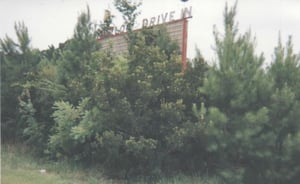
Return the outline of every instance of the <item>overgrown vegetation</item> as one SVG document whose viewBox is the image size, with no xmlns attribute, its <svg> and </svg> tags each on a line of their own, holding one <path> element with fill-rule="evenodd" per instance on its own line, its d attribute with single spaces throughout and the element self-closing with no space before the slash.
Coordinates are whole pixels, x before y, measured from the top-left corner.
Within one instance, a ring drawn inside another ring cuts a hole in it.
<svg viewBox="0 0 300 184">
<path fill-rule="evenodd" d="M 17 44 L 9 36 L 1 40 L 1 98 L 2 104 L 1 113 L 2 139 L 7 141 L 15 140 L 28 143 L 40 155 L 58 161 L 68 161 L 89 166 L 104 168 L 106 175 L 117 178 L 126 178 L 142 176 L 160 177 L 164 175 L 204 173 L 211 176 L 219 176 L 227 183 L 259 183 L 266 184 L 297 183 L 300 179 L 300 121 L 300 56 L 294 53 L 291 37 L 284 48 L 280 40 L 274 50 L 273 60 L 268 69 L 262 68 L 265 61 L 263 55 L 255 55 L 255 41 L 249 32 L 240 34 L 235 20 L 236 6 L 229 9 L 226 5 L 224 13 L 224 32 L 214 31 L 217 62 L 214 66 L 209 66 L 199 52 L 184 72 L 182 72 L 178 46 L 171 41 L 164 29 L 151 28 L 136 32 L 128 29 L 129 55 L 117 56 L 110 51 L 102 50 L 96 38 L 97 30 L 93 29 L 89 11 L 80 15 L 75 29 L 73 38 L 67 41 L 58 48 L 51 47 L 43 52 L 32 48 L 25 24 L 16 24 Z M 117 7 L 123 13 L 128 25 L 132 25 L 137 15 L 137 5 L 128 4 L 124 1 L 115 1 Z"/>
<path fill-rule="evenodd" d="M 216 177 L 192 176 L 179 175 L 172 177 L 165 177 L 154 179 L 150 179 L 146 177 L 138 178 L 133 177 L 126 180 L 122 179 L 110 179 L 102 175 L 102 168 L 98 168 L 84 167 L 72 162 L 65 161 L 61 162 L 56 162 L 42 158 L 37 158 L 33 156 L 29 146 L 22 144 L 4 144 L 2 147 L 1 157 L 2 161 L 1 166 L 1 183 L 10 184 L 16 184 L 20 183 L 25 184 L 51 184 L 55 183 L 60 184 L 150 184 L 154 183 L 161 184 L 183 184 L 187 183 L 208 184 L 222 184 L 221 180 Z"/>
<path fill-rule="evenodd" d="M 13 144 L 2 144 L 1 157 L 2 162 L 1 165 L 1 183 L 10 184 L 22 183 L 27 184 L 51 184 L 55 183 L 62 184 L 71 184 L 69 183 L 78 184 L 91 184 L 100 182 L 104 184 L 111 184 L 114 182 L 112 180 L 106 179 L 98 172 L 92 169 L 84 169 L 67 162 L 54 162 L 48 161 L 44 159 L 38 159 L 31 155 L 30 147 L 19 144 L 11 145 Z M 42 173 L 41 170 L 46 170 Z"/>
</svg>

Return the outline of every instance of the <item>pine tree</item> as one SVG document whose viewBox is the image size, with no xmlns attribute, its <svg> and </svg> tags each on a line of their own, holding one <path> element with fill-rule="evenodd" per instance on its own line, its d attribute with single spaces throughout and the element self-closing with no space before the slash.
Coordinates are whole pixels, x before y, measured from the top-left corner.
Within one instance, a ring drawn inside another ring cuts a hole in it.
<svg viewBox="0 0 300 184">
<path fill-rule="evenodd" d="M 242 35 L 238 35 L 238 29 L 234 19 L 236 15 L 236 5 L 229 10 L 226 4 L 224 16 L 224 36 L 222 37 L 218 31 L 214 31 L 216 44 L 217 64 L 209 73 L 204 83 L 203 91 L 208 97 L 208 101 L 207 105 L 209 105 L 207 122 L 212 121 L 211 128 L 214 134 L 208 134 L 211 140 L 207 144 L 207 149 L 216 155 L 216 160 L 219 164 L 220 174 L 226 178 L 231 182 L 241 182 L 242 179 L 246 183 L 250 183 L 254 180 L 259 183 L 265 181 L 265 176 L 257 173 L 262 171 L 268 156 L 272 150 L 263 148 L 263 144 L 266 147 L 271 147 L 273 143 L 271 137 L 264 131 L 269 122 L 269 111 L 267 107 L 270 100 L 273 84 L 262 68 L 264 59 L 262 55 L 258 57 L 254 51 L 254 40 L 252 40 L 250 30 Z M 218 118 L 224 116 L 224 118 Z"/>
<path fill-rule="evenodd" d="M 299 97 L 300 93 L 299 89 L 300 85 L 300 64 L 300 56 L 293 53 L 292 40 L 290 36 L 285 48 L 282 46 L 280 38 L 277 46 L 274 51 L 274 60 L 270 68 L 269 72 L 274 81 L 274 92 L 271 97 L 270 110 L 270 122 L 269 129 L 276 135 L 275 148 L 273 154 L 273 163 L 274 167 L 272 169 L 273 177 L 277 183 L 296 183 L 299 181 L 300 171 L 300 160 L 295 157 L 295 155 L 299 154 L 299 148 L 292 146 L 299 142 L 300 127 L 299 120 L 299 110 L 300 104 Z"/>
<path fill-rule="evenodd" d="M 3 39 L 0 40 L 1 64 L 1 105 L 6 108 L 1 108 L 1 122 L 2 130 L 6 130 L 2 133 L 4 139 L 8 138 L 11 139 L 15 139 L 17 135 L 20 139 L 22 132 L 22 124 L 18 123 L 18 105 L 19 103 L 18 98 L 22 92 L 22 86 L 26 84 L 26 81 L 31 79 L 36 72 L 36 67 L 40 60 L 39 51 L 31 48 L 30 41 L 27 28 L 23 22 L 18 22 L 20 23 L 15 23 L 15 30 L 17 37 L 18 41 L 17 43 L 7 36 Z"/>
<path fill-rule="evenodd" d="M 78 17 L 78 21 L 75 27 L 73 38 L 65 42 L 63 47 L 61 50 L 61 56 L 56 62 L 58 65 L 58 82 L 63 85 L 64 85 L 67 90 L 68 94 L 68 99 L 73 104 L 77 104 L 83 97 L 87 97 L 92 86 L 92 82 L 94 78 L 95 70 L 100 69 L 93 55 L 93 53 L 99 50 L 100 46 L 96 39 L 95 30 L 93 29 L 89 7 L 87 7 L 87 12 L 82 14 Z"/>
</svg>

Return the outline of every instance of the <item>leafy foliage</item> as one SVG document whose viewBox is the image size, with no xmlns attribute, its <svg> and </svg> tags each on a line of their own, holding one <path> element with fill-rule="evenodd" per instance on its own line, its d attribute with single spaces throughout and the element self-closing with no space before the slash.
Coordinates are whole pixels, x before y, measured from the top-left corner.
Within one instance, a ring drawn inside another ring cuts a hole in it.
<svg viewBox="0 0 300 184">
<path fill-rule="evenodd" d="M 115 5 L 122 14 L 128 29 L 128 54 L 116 56 L 109 50 L 103 50 L 96 38 L 97 32 L 92 25 L 89 9 L 80 15 L 72 38 L 56 48 L 52 47 L 42 52 L 31 48 L 27 29 L 22 23 L 16 24 L 17 44 L 9 36 L 1 41 L 1 101 L 5 108 L 1 108 L 2 118 L 5 139 L 13 139 L 11 135 L 32 145 L 40 153 L 59 160 L 70 160 L 76 163 L 103 167 L 111 176 L 125 178 L 142 175 L 158 176 L 162 174 L 191 173 L 199 172 L 221 176 L 227 183 L 298 183 L 300 174 L 299 146 L 300 116 L 300 82 L 299 55 L 294 54 L 291 37 L 284 48 L 280 40 L 274 52 L 274 59 L 269 68 L 263 68 L 264 56 L 255 54 L 255 42 L 250 31 L 240 35 L 235 19 L 236 13 L 236 5 L 231 8 L 225 7 L 223 34 L 214 28 L 216 58 L 218 62 L 213 66 L 209 66 L 198 50 L 196 57 L 190 61 L 186 70 L 182 71 L 179 48 L 170 38 L 163 27 L 145 28 L 140 31 L 132 31 L 139 4 L 132 4 L 127 1 L 115 1 Z"/>
</svg>

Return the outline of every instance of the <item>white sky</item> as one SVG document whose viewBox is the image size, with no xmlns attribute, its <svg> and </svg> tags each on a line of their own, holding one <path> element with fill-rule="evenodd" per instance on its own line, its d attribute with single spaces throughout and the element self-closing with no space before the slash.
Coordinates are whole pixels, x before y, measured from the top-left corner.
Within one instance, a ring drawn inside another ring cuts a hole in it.
<svg viewBox="0 0 300 184">
<path fill-rule="evenodd" d="M 29 33 L 32 39 L 32 47 L 41 49 L 45 49 L 52 44 L 56 47 L 60 43 L 71 37 L 80 12 L 85 11 L 87 5 L 89 5 L 93 21 L 99 22 L 103 19 L 104 9 L 110 9 L 115 16 L 116 25 L 121 25 L 122 18 L 113 5 L 113 0 L 0 0 L 0 38 L 4 38 L 5 34 L 15 39 L 14 26 L 14 22 L 19 21 L 24 21 L 29 30 Z M 237 9 L 238 11 L 236 19 L 239 24 L 241 34 L 250 29 L 252 33 L 256 38 L 257 47 L 256 49 L 257 53 L 264 52 L 267 62 L 270 62 L 274 48 L 277 44 L 279 31 L 283 42 L 285 44 L 289 35 L 293 36 L 294 49 L 298 54 L 300 50 L 300 0 L 239 0 Z M 141 14 L 138 21 L 141 25 L 142 18 L 150 18 L 166 12 L 175 11 L 175 18 L 179 18 L 180 11 L 184 7 L 188 7 L 192 6 L 193 12 L 193 18 L 189 20 L 188 47 L 188 57 L 193 57 L 195 53 L 195 45 L 199 48 L 206 60 L 213 60 L 215 56 L 213 49 L 214 45 L 213 30 L 213 25 L 216 25 L 219 31 L 223 32 L 223 13 L 226 0 L 190 0 L 184 3 L 179 0 L 143 0 L 143 4 L 140 8 Z M 236 0 L 227 0 L 229 7 L 233 5 Z"/>
</svg>

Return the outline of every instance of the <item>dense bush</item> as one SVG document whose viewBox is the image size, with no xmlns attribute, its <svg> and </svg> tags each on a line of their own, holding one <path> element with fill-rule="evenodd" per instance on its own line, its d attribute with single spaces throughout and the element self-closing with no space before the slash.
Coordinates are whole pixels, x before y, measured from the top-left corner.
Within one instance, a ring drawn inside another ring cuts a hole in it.
<svg viewBox="0 0 300 184">
<path fill-rule="evenodd" d="M 152 28 L 134 32 L 128 28 L 128 53 L 118 57 L 110 51 L 102 50 L 97 40 L 90 18 L 89 10 L 79 16 L 73 37 L 58 48 L 51 47 L 42 52 L 30 48 L 27 29 L 24 25 L 15 26 L 20 44 L 15 43 L 9 38 L 1 39 L 1 99 L 2 103 L 1 114 L 2 130 L 5 140 L 19 139 L 28 143 L 40 153 L 53 159 L 66 159 L 83 164 L 103 167 L 113 177 L 124 177 L 144 175 L 157 176 L 161 174 L 173 174 L 179 172 L 190 174 L 196 172 L 221 175 L 227 183 L 295 183 L 300 180 L 300 161 L 298 157 L 300 140 L 300 80 L 299 55 L 293 54 L 291 38 L 284 48 L 280 41 L 274 52 L 274 59 L 269 68 L 264 68 L 264 57 L 255 55 L 255 42 L 252 38 L 250 32 L 240 34 L 234 20 L 237 7 L 226 8 L 224 14 L 224 32 L 214 31 L 217 63 L 213 66 L 208 66 L 200 53 L 190 62 L 186 70 L 182 72 L 179 48 L 168 36 L 164 28 Z M 115 2 L 127 21 L 134 21 L 137 14 L 136 8 L 121 1 Z"/>
</svg>

